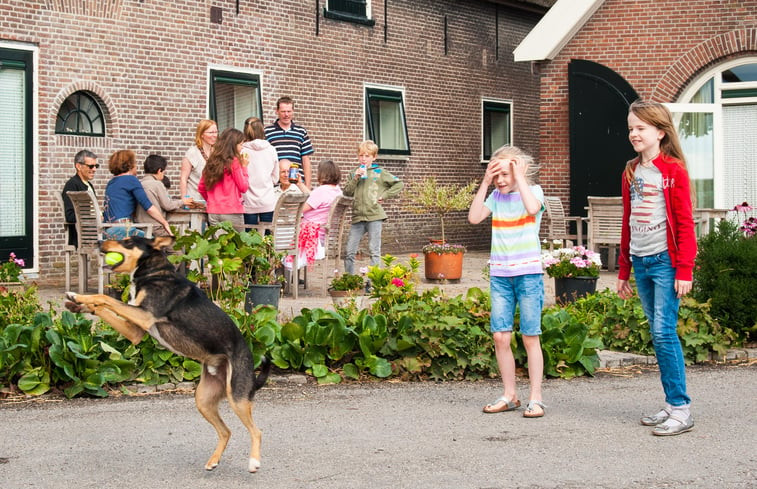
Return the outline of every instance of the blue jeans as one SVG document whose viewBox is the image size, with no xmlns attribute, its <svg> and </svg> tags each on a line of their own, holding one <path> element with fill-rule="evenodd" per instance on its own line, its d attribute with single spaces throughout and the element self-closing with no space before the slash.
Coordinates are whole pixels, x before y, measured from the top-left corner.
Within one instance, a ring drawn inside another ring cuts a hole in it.
<svg viewBox="0 0 757 489">
<path fill-rule="evenodd" d="M 123 240 L 127 237 L 135 236 L 144 237 L 146 233 L 141 229 L 137 228 L 128 226 L 113 226 L 115 227 L 105 228 L 103 232 L 104 239 L 115 240 Z"/>
<path fill-rule="evenodd" d="M 268 212 L 258 213 L 244 213 L 244 223 L 247 225 L 257 225 L 261 222 L 269 222 L 269 223 L 273 221 L 273 211 Z"/>
<path fill-rule="evenodd" d="M 369 250 L 371 258 L 371 265 L 380 265 L 381 250 L 382 220 L 375 221 L 362 221 L 351 225 L 346 247 L 346 253 L 344 263 L 346 273 L 354 274 L 354 269 L 355 257 L 358 247 L 363 235 L 367 232 L 369 237 Z"/>
<path fill-rule="evenodd" d="M 669 255 L 667 251 L 658 254 L 643 257 L 631 256 L 638 292 L 644 312 L 649 322 L 653 344 L 656 354 L 667 403 L 675 407 L 687 405 L 691 402 L 686 390 L 685 366 L 681 344 L 677 332 L 678 311 L 680 302 L 675 291 L 675 269 L 672 265 Z"/>
<path fill-rule="evenodd" d="M 491 303 L 491 310 L 490 329 L 492 333 L 501 332 L 511 332 L 513 328 L 516 303 L 520 309 L 520 331 L 523 336 L 537 336 L 541 334 L 541 319 L 544 297 L 543 274 L 529 274 L 510 277 L 502 277 L 494 276 L 490 277 Z"/>
</svg>

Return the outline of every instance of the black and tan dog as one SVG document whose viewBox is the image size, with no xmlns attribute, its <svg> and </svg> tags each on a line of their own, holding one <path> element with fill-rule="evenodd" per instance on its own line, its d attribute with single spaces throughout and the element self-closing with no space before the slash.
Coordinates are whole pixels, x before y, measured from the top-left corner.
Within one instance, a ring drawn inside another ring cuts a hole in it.
<svg viewBox="0 0 757 489">
<path fill-rule="evenodd" d="M 122 260 L 111 265 L 113 271 L 132 274 L 132 298 L 129 305 L 105 295 L 82 295 L 66 292 L 71 301 L 65 305 L 74 312 L 90 312 L 101 318 L 134 344 L 138 344 L 147 332 L 167 349 L 202 363 L 201 379 L 196 389 L 195 397 L 197 409 L 217 431 L 218 441 L 215 449 L 204 469 L 211 470 L 217 466 L 230 437 L 231 432 L 220 417 L 218 407 L 222 398 L 226 396 L 232 408 L 250 433 L 251 445 L 248 470 L 255 473 L 260 466 L 261 431 L 255 426 L 252 415 L 254 393 L 266 383 L 271 364 L 264 358 L 261 373 L 256 378 L 250 349 L 234 322 L 195 285 L 177 273 L 163 251 L 174 243 L 172 238 L 149 239 L 133 237 L 122 241 L 106 241 L 101 244 L 102 253 L 117 252 L 123 256 Z"/>
</svg>

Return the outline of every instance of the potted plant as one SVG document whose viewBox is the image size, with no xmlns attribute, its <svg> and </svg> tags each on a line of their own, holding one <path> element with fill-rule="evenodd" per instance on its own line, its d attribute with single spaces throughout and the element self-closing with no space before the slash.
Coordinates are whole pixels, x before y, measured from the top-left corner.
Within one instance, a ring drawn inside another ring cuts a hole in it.
<svg viewBox="0 0 757 489">
<path fill-rule="evenodd" d="M 190 267 L 188 278 L 200 284 L 206 284 L 210 297 L 215 300 L 228 300 L 236 304 L 243 299 L 247 311 L 259 304 L 268 304 L 277 308 L 283 280 L 283 253 L 277 252 L 271 236 L 261 236 L 256 230 L 239 232 L 228 221 L 208 227 L 202 234 L 195 230 L 190 230 L 176 240 L 175 249 L 185 251 L 171 257 L 172 262 L 192 264 L 195 268 Z M 206 267 L 212 277 L 211 284 L 207 285 L 208 278 L 205 273 Z"/>
<path fill-rule="evenodd" d="M 336 307 L 344 307 L 354 300 L 357 307 L 362 307 L 362 301 L 365 291 L 365 281 L 363 275 L 352 274 L 346 273 L 340 274 L 335 269 L 335 276 L 329 284 L 328 291 Z"/>
<path fill-rule="evenodd" d="M 587 249 L 582 246 L 573 246 L 573 247 L 542 251 L 542 262 L 548 276 L 555 278 L 555 298 L 558 303 L 566 303 L 594 292 L 602 263 L 599 253 Z"/>
<path fill-rule="evenodd" d="M 467 210 L 471 204 L 477 184 L 473 182 L 466 185 L 458 184 L 440 185 L 434 177 L 429 177 L 409 185 L 404 192 L 405 209 L 416 214 L 434 213 L 439 219 L 441 230 L 441 239 L 429 239 L 430 243 L 422 248 L 425 258 L 425 277 L 430 280 L 460 280 L 462 273 L 463 255 L 467 249 L 462 245 L 447 243 L 445 231 L 445 217 L 452 212 Z"/>
<path fill-rule="evenodd" d="M 23 275 L 22 268 L 26 265 L 23 259 L 16 256 L 12 251 L 9 255 L 9 259 L 0 265 L 0 286 L 10 291 L 19 291 L 23 290 L 23 286 L 22 279 Z"/>
</svg>

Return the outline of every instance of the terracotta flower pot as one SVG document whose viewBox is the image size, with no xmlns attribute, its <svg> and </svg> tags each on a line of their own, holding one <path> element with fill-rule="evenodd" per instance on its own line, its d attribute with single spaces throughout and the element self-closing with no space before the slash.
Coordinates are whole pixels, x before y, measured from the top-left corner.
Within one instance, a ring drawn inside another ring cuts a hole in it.
<svg viewBox="0 0 757 489">
<path fill-rule="evenodd" d="M 463 255 L 463 251 L 455 253 L 438 253 L 430 252 L 424 253 L 425 258 L 424 265 L 425 277 L 429 280 L 458 280 L 462 277 Z"/>
</svg>

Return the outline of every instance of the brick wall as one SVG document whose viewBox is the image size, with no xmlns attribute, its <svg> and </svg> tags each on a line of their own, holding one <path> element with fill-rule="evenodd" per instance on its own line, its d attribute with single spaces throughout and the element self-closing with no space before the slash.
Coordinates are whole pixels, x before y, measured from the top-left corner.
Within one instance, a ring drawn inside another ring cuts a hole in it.
<svg viewBox="0 0 757 489">
<path fill-rule="evenodd" d="M 275 99 L 284 94 L 295 98 L 295 120 L 309 129 L 316 150 L 314 161 L 333 158 L 346 173 L 356 161 L 356 145 L 363 137 L 363 85 L 369 83 L 404 87 L 411 155 L 408 159 L 381 161 L 386 168 L 406 182 L 431 174 L 446 182 L 465 182 L 481 178 L 481 97 L 514 101 L 514 143 L 535 154 L 539 154 L 538 111 L 538 78 L 527 64 L 512 63 L 512 51 L 538 20 L 540 15 L 482 1 L 430 0 L 388 0 L 386 19 L 382 1 L 373 0 L 374 27 L 320 18 L 316 36 L 315 0 L 241 0 L 239 16 L 233 0 L 0 0 L 0 40 L 34 44 L 39 47 L 38 96 L 39 179 L 37 220 L 40 230 L 40 278 L 61 280 L 63 257 L 62 214 L 53 196 L 73 173 L 73 155 L 84 147 L 96 152 L 103 164 L 115 149 L 134 149 L 139 163 L 150 153 L 157 152 L 169 158 L 168 174 L 177 189 L 180 160 L 193 139 L 196 122 L 207 115 L 207 71 L 209 64 L 260 70 L 265 121 L 273 120 Z M 96 138 L 54 135 L 55 117 L 62 100 L 80 88 L 95 93 L 106 109 L 107 138 Z M 429 237 L 437 237 L 440 228 L 432 216 L 405 215 L 397 200 L 387 203 L 389 218 L 384 228 L 384 252 L 416 251 Z M 446 220 L 451 237 L 474 248 L 488 247 L 488 226 L 469 226 L 462 212 Z M 102 164 L 94 182 L 101 198 L 110 175 Z M 210 7 L 223 9 L 223 24 L 210 23 Z M 499 47 L 495 47 L 495 18 L 499 18 Z M 443 26 L 447 16 L 447 55 Z"/>
<path fill-rule="evenodd" d="M 542 183 L 546 193 L 562 196 L 566 206 L 570 195 L 570 175 L 568 95 L 568 65 L 571 59 L 590 60 L 610 68 L 628 81 L 641 97 L 661 102 L 675 102 L 680 93 L 696 76 L 715 64 L 731 58 L 757 55 L 757 0 L 710 1 L 706 0 L 606 0 L 594 15 L 564 48 L 554 60 L 540 63 L 541 78 L 540 155 L 542 166 Z"/>
</svg>

